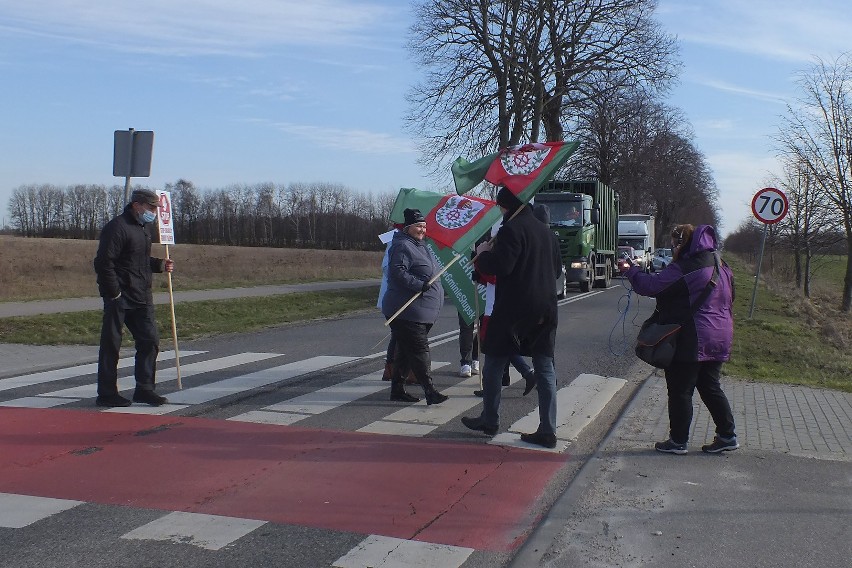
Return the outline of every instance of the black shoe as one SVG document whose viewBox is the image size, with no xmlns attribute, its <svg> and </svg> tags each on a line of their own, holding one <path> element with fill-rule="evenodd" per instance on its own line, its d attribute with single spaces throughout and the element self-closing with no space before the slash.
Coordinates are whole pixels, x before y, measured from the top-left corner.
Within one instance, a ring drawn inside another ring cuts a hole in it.
<svg viewBox="0 0 852 568">
<path fill-rule="evenodd" d="M 462 417 L 461 422 L 468 428 L 472 430 L 481 431 L 489 436 L 495 436 L 498 431 L 498 427 L 490 427 L 486 426 L 480 417 Z"/>
<path fill-rule="evenodd" d="M 393 401 L 413 403 L 419 402 L 420 399 L 406 392 L 404 388 L 404 384 L 400 381 L 392 384 L 390 396 L 390 400 Z"/>
<path fill-rule="evenodd" d="M 538 445 L 547 448 L 555 448 L 557 440 L 555 434 L 550 434 L 538 432 L 527 434 L 521 434 L 521 440 L 527 443 Z"/>
<path fill-rule="evenodd" d="M 670 438 L 665 441 L 655 443 L 655 450 L 660 452 L 680 455 L 684 455 L 688 453 L 687 444 L 679 444 L 675 442 Z"/>
<path fill-rule="evenodd" d="M 484 390 L 474 390 L 473 392 L 474 396 L 476 396 L 482 398 L 484 397 Z"/>
<path fill-rule="evenodd" d="M 133 397 L 133 402 L 144 403 L 153 406 L 159 406 L 167 402 L 167 398 L 157 394 L 152 390 L 135 390 Z"/>
<path fill-rule="evenodd" d="M 726 451 L 732 451 L 737 449 L 740 447 L 735 436 L 731 438 L 723 438 L 719 436 L 715 436 L 712 443 L 701 447 L 703 453 L 720 453 Z"/>
<path fill-rule="evenodd" d="M 446 395 L 440 393 L 433 389 L 425 393 L 426 405 L 439 404 L 445 402 L 449 397 Z"/>
<path fill-rule="evenodd" d="M 523 396 L 525 396 L 531 392 L 535 388 L 537 384 L 537 377 L 533 369 L 531 371 L 524 375 L 525 387 L 523 392 Z"/>
<path fill-rule="evenodd" d="M 131 401 L 116 393 L 112 395 L 98 396 L 97 397 L 95 402 L 98 407 L 126 407 L 132 405 Z"/>
<path fill-rule="evenodd" d="M 506 372 L 503 376 L 501 382 L 502 386 L 509 386 L 511 383 L 511 378 L 508 372 Z"/>
</svg>

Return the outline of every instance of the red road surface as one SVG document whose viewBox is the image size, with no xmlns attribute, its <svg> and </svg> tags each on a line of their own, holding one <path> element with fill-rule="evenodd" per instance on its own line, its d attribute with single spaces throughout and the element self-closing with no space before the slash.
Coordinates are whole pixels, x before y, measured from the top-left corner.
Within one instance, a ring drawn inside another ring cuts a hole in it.
<svg viewBox="0 0 852 568">
<path fill-rule="evenodd" d="M 366 534 L 373 534 L 502 552 L 517 548 L 535 524 L 534 505 L 550 479 L 567 459 L 567 455 L 497 446 L 395 436 L 319 430 L 184 417 L 133 415 L 73 410 L 1 408 L 0 413 L 0 492 L 52 497 L 108 504 L 229 516 Z"/>
</svg>

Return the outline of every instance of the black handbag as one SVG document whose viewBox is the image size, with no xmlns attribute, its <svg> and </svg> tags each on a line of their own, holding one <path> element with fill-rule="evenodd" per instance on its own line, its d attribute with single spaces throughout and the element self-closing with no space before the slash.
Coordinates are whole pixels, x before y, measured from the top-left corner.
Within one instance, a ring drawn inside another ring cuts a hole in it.
<svg viewBox="0 0 852 568">
<path fill-rule="evenodd" d="M 677 347 L 677 338 L 682 326 L 678 324 L 660 324 L 649 320 L 643 324 L 637 337 L 635 352 L 638 358 L 655 367 L 665 368 L 670 365 Z"/>
<path fill-rule="evenodd" d="M 682 325 L 677 323 L 663 324 L 656 322 L 659 312 L 656 312 L 641 325 L 634 350 L 639 359 L 655 367 L 664 369 L 671 365 L 677 346 L 678 338 Z M 701 295 L 691 307 L 691 314 L 693 314 L 701 307 L 716 285 L 719 272 L 719 259 L 718 254 L 714 254 L 714 272 Z"/>
</svg>

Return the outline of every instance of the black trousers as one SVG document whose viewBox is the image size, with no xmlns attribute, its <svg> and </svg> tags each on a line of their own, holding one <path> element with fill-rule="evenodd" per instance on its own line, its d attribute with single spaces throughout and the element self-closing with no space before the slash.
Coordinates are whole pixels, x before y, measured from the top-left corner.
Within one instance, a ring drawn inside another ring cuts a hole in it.
<svg viewBox="0 0 852 568">
<path fill-rule="evenodd" d="M 730 404 L 720 384 L 720 375 L 722 362 L 685 362 L 675 361 L 665 371 L 668 394 L 668 406 L 670 426 L 670 437 L 675 443 L 684 444 L 688 442 L 693 410 L 692 401 L 694 390 L 698 390 L 700 397 L 710 413 L 716 426 L 716 435 L 725 438 L 735 437 L 735 426 Z"/>
<path fill-rule="evenodd" d="M 104 307 L 98 363 L 98 382 L 97 391 L 99 396 L 109 396 L 117 394 L 117 369 L 122 338 L 122 328 L 126 325 L 135 341 L 135 370 L 136 388 L 140 390 L 154 390 L 155 384 L 156 362 L 159 351 L 159 337 L 154 315 L 154 306 L 134 304 L 126 301 L 122 296 L 115 300 L 104 299 Z"/>
<path fill-rule="evenodd" d="M 402 382 L 408 376 L 409 371 L 413 372 L 419 383 L 427 390 L 431 387 L 432 381 L 429 374 L 431 365 L 430 350 L 428 340 L 428 334 L 433 324 L 421 323 L 397 319 L 390 322 L 393 337 L 396 342 L 396 352 L 393 382 Z"/>
<path fill-rule="evenodd" d="M 474 322 L 467 324 L 460 312 L 458 315 L 459 329 L 460 364 L 471 364 L 474 360 L 478 360 L 479 356 L 479 341 L 478 334 L 474 334 Z"/>
</svg>

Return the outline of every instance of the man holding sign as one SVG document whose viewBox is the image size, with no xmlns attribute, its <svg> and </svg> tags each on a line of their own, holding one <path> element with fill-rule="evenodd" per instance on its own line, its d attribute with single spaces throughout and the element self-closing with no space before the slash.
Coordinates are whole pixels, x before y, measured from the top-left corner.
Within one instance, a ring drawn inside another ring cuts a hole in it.
<svg viewBox="0 0 852 568">
<path fill-rule="evenodd" d="M 160 201 L 157 193 L 146 189 L 137 189 L 131 194 L 130 201 L 122 213 L 107 223 L 101 232 L 98 250 L 94 262 L 99 290 L 104 302 L 104 310 L 98 364 L 98 383 L 96 405 L 104 407 L 121 407 L 130 405 L 131 401 L 121 396 L 117 388 L 117 369 L 123 328 L 126 324 L 134 339 L 136 349 L 135 366 L 136 387 L 132 401 L 157 406 L 167 402 L 166 398 L 155 393 L 156 362 L 159 351 L 159 337 L 154 315 L 152 272 L 172 272 L 174 265 L 172 260 L 151 257 L 151 236 L 149 229 L 156 219 Z"/>
</svg>

